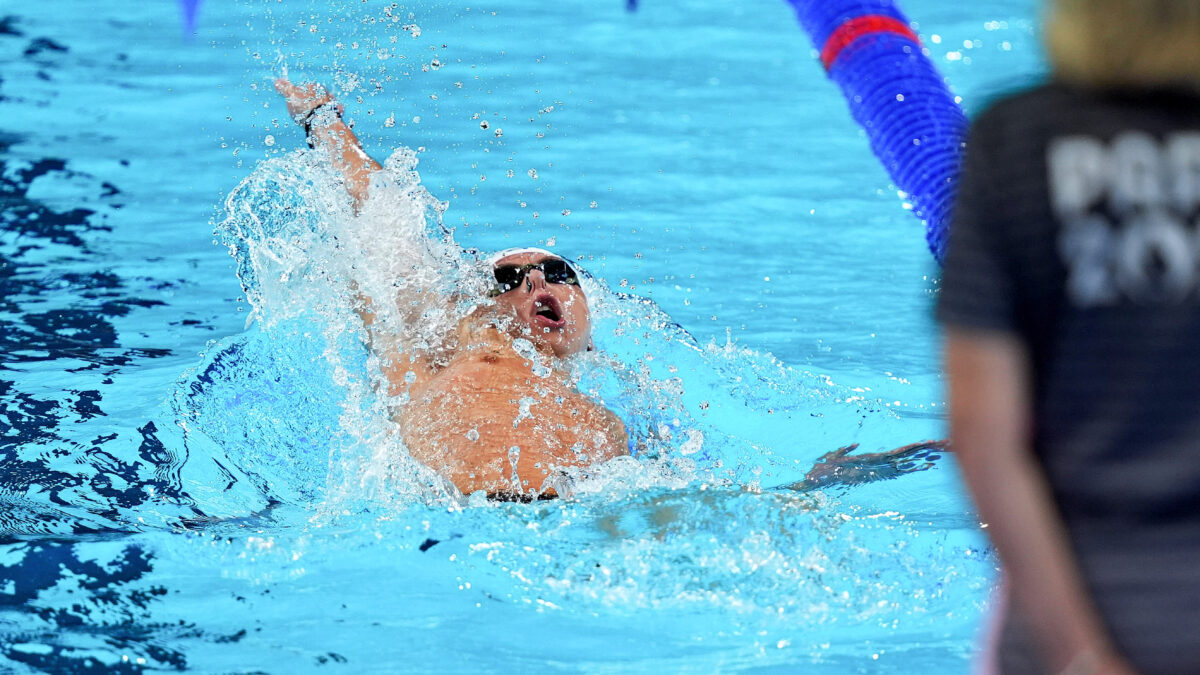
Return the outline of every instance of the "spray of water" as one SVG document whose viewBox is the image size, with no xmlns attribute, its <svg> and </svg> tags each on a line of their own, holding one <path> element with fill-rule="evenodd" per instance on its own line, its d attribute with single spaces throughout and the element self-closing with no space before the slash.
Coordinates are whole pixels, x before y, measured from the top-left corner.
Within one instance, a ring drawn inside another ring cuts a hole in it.
<svg viewBox="0 0 1200 675">
<path fill-rule="evenodd" d="M 232 254 L 251 309 L 248 333 L 216 345 L 203 365 L 186 380 L 177 399 L 177 416 L 195 442 L 210 440 L 231 463 L 252 475 L 261 489 L 287 501 L 318 501 L 326 511 L 436 501 L 464 502 L 453 486 L 408 456 L 397 420 L 409 402 L 406 393 L 390 386 L 384 372 L 403 373 L 409 360 L 419 359 L 443 365 L 458 345 L 456 328 L 463 317 L 489 301 L 486 267 L 458 246 L 440 223 L 444 207 L 421 185 L 413 152 L 401 148 L 372 176 L 371 199 L 356 213 L 335 171 L 315 152 L 299 151 L 264 161 L 228 197 L 218 233 Z M 625 420 L 642 463 L 628 459 L 604 471 L 569 472 L 559 490 L 593 492 L 624 477 L 629 486 L 690 481 L 704 436 L 679 402 L 683 384 L 677 377 L 659 379 L 646 366 L 630 363 L 602 350 L 558 362 L 531 355 L 540 375 L 564 378 L 585 394 L 613 408 Z M 583 281 L 596 318 L 613 338 L 669 327 L 684 350 L 699 353 L 693 341 L 649 302 L 615 295 L 590 277 Z M 515 339 L 511 348 L 518 354 L 533 348 L 527 340 Z M 517 406 L 515 424 L 529 411 Z"/>
</svg>

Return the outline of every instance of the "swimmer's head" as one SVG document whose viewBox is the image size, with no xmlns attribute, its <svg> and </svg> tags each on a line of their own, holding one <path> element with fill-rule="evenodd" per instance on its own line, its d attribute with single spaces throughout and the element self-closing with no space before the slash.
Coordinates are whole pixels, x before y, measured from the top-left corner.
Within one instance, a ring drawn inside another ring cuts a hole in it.
<svg viewBox="0 0 1200 675">
<path fill-rule="evenodd" d="M 498 306 L 511 311 L 516 318 L 515 327 L 522 337 L 526 337 L 540 347 L 548 348 L 561 357 L 587 350 L 591 344 L 591 325 L 589 308 L 579 280 L 578 272 L 571 263 L 551 252 L 534 248 L 502 250 L 488 259 L 495 284 L 492 294 Z"/>
</svg>

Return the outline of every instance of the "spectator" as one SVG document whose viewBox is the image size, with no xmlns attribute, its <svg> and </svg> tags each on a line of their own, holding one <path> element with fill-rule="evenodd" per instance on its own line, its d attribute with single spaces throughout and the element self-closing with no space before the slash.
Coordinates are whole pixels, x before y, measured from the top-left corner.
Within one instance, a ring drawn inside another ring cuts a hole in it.
<svg viewBox="0 0 1200 675">
<path fill-rule="evenodd" d="M 938 311 L 945 328 L 952 442 L 980 515 L 1002 561 L 1008 605 L 992 663 L 1003 673 L 1200 673 L 1200 456 L 1200 0 L 1050 0 L 1046 32 L 1054 81 L 995 103 L 974 122 L 963 172 Z"/>
</svg>

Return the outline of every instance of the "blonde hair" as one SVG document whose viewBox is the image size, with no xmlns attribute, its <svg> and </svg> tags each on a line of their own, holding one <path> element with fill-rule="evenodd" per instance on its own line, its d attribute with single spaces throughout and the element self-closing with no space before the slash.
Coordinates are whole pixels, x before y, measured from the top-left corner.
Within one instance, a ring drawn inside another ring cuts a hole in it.
<svg viewBox="0 0 1200 675">
<path fill-rule="evenodd" d="M 1137 88 L 1180 87 L 1200 91 L 1200 0 L 1050 0 L 1045 32 L 1048 52 L 1058 78 L 1071 83 L 1100 88 Z"/>
</svg>

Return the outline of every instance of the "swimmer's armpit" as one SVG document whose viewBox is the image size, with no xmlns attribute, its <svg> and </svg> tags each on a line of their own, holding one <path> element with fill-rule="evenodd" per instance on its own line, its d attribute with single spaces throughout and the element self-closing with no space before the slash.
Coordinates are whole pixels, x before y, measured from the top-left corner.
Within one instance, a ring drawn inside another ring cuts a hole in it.
<svg viewBox="0 0 1200 675">
<path fill-rule="evenodd" d="M 931 440 L 906 445 L 889 451 L 876 453 L 849 454 L 859 447 L 857 443 L 845 446 L 823 455 L 801 481 L 782 486 L 782 489 L 805 491 L 835 487 L 846 487 L 883 480 L 893 479 L 905 474 L 930 469 L 943 453 L 951 451 L 947 440 Z"/>
</svg>

